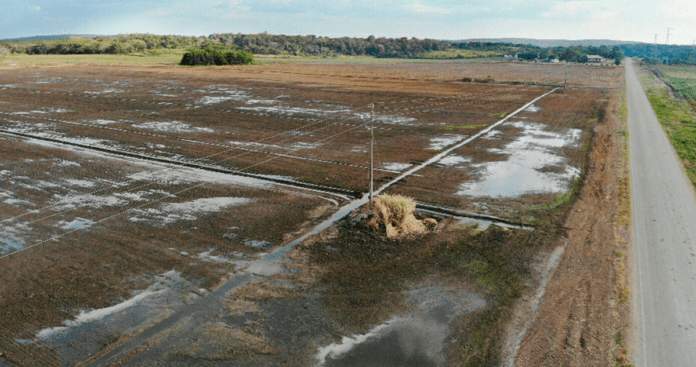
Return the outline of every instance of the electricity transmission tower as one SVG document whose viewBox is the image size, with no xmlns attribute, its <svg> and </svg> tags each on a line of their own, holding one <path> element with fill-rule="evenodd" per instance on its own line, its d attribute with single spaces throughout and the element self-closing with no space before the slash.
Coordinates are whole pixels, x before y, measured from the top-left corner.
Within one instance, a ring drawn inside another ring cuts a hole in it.
<svg viewBox="0 0 696 367">
<path fill-rule="evenodd" d="M 666 43 L 668 46 L 669 44 L 670 28 L 668 26 L 667 30 Z"/>
</svg>

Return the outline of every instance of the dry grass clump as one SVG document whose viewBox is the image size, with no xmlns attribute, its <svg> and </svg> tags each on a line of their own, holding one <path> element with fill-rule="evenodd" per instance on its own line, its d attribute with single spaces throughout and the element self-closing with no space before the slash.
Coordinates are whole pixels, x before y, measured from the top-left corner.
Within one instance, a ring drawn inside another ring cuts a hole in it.
<svg viewBox="0 0 696 367">
<path fill-rule="evenodd" d="M 376 230 L 385 230 L 387 237 L 392 238 L 398 237 L 409 234 L 416 234 L 426 232 L 426 224 L 414 216 L 414 212 L 416 205 L 412 198 L 400 195 L 392 195 L 384 194 L 374 199 L 373 217 L 368 224 L 368 225 Z"/>
<path fill-rule="evenodd" d="M 182 354 L 191 357 L 200 357 L 210 359 L 227 360 L 236 358 L 240 356 L 247 356 L 252 354 L 269 355 L 278 354 L 279 350 L 271 345 L 270 340 L 261 332 L 248 327 L 243 330 L 235 328 L 220 322 L 216 322 L 207 328 L 202 337 L 194 343 Z"/>
<path fill-rule="evenodd" d="M 246 312 L 261 312 L 261 307 L 255 302 L 244 299 L 236 298 L 234 299 L 226 300 L 225 303 L 228 313 L 228 315 L 237 316 L 244 316 Z"/>
</svg>

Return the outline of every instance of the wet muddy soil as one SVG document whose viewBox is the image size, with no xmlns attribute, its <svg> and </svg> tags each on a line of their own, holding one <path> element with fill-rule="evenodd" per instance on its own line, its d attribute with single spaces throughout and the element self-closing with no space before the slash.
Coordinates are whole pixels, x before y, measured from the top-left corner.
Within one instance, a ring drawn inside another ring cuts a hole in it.
<svg viewBox="0 0 696 367">
<path fill-rule="evenodd" d="M 588 89 L 561 95 L 553 93 L 502 126 L 388 188 L 422 202 L 524 222 L 544 223 L 543 231 L 453 220 L 437 215 L 437 230 L 423 235 L 390 240 L 364 226 L 364 217 L 335 212 L 346 197 L 276 185 L 267 181 L 126 159 L 43 141 L 0 135 L 0 206 L 2 210 L 0 244 L 0 307 L 8 315 L 0 320 L 0 365 L 108 365 L 117 362 L 127 365 L 352 365 L 365 363 L 381 349 L 385 360 L 424 365 L 497 364 L 509 307 L 520 294 L 529 291 L 526 279 L 538 251 L 548 251 L 565 208 L 527 215 L 528 210 L 561 196 L 585 164 L 583 143 L 589 136 L 599 95 Z M 0 123 L 2 129 L 96 147 L 105 147 L 186 162 L 191 161 L 361 193 L 367 188 L 369 103 L 376 103 L 376 187 L 480 132 L 551 88 L 544 86 L 485 85 L 459 82 L 459 65 L 418 70 L 377 66 L 350 72 L 311 66 L 304 69 L 278 67 L 210 70 L 184 68 L 136 67 L 26 68 L 0 71 Z M 467 184 L 479 184 L 491 176 L 488 168 L 511 162 L 533 175 L 556 177 L 558 186 L 533 186 L 505 196 L 481 189 L 474 195 Z M 337 224 L 319 225 L 333 214 L 343 217 Z M 514 160 L 531 150 L 528 164 Z"/>
</svg>

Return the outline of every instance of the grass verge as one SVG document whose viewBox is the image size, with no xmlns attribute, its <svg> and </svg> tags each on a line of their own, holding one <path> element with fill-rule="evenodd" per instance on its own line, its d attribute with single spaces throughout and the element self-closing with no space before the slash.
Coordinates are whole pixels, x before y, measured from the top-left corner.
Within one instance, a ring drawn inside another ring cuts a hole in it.
<svg viewBox="0 0 696 367">
<path fill-rule="evenodd" d="M 620 93 L 619 103 L 615 114 L 618 118 L 619 127 L 615 130 L 617 142 L 620 152 L 619 172 L 618 177 L 619 181 L 618 210 L 615 230 L 617 231 L 617 247 L 614 251 L 615 283 L 614 298 L 619 305 L 628 303 L 631 299 L 630 291 L 631 287 L 629 270 L 628 245 L 628 232 L 631 222 L 630 163 L 630 156 L 628 116 L 628 106 L 626 90 L 622 89 L 616 94 Z M 635 366 L 630 361 L 627 337 L 623 332 L 628 331 L 624 329 L 617 332 L 614 339 L 619 355 L 611 360 L 612 365 L 618 367 L 631 367 Z M 625 77 L 622 85 L 626 86 Z"/>
<path fill-rule="evenodd" d="M 694 118 L 689 111 L 683 104 L 671 97 L 665 88 L 650 88 L 642 78 L 644 88 L 657 117 L 683 164 L 687 174 L 692 183 L 696 186 L 696 125 L 694 125 Z"/>
</svg>

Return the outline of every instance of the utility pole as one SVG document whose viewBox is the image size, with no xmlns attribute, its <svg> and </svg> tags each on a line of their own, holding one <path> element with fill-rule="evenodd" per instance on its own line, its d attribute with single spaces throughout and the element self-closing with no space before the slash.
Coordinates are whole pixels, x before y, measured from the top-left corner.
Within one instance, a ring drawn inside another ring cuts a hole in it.
<svg viewBox="0 0 696 367">
<path fill-rule="evenodd" d="M 668 26 L 667 30 L 666 43 L 668 46 L 669 44 L 670 28 Z"/>
<path fill-rule="evenodd" d="M 373 183 L 374 175 L 373 171 L 374 167 L 374 102 L 371 105 L 371 124 L 370 128 L 371 130 L 370 153 L 370 168 L 369 201 L 369 208 L 372 209 L 373 207 Z"/>
<path fill-rule="evenodd" d="M 565 78 L 564 81 L 564 93 L 566 93 L 567 77 L 567 60 L 565 65 L 564 63 Z"/>
<path fill-rule="evenodd" d="M 654 44 L 657 44 L 658 36 L 658 34 L 655 34 L 655 37 Z"/>
</svg>

